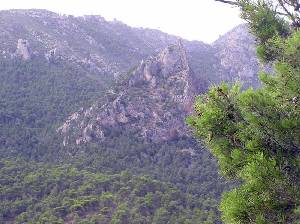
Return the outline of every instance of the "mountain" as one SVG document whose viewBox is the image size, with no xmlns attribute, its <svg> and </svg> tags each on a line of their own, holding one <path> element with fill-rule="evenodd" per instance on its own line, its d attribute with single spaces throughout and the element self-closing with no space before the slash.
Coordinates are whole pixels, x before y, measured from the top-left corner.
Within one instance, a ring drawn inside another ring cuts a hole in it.
<svg viewBox="0 0 300 224">
<path fill-rule="evenodd" d="M 159 52 L 166 47 L 172 45 L 178 41 L 178 37 L 172 36 L 157 30 L 130 27 L 118 21 L 105 21 L 101 16 L 89 16 L 77 17 L 57 14 L 46 10 L 7 10 L 0 12 L 0 41 L 1 51 L 0 60 L 2 65 L 1 80 L 1 115 L 0 120 L 2 128 L 0 141 L 2 153 L 8 155 L 22 154 L 23 156 L 38 157 L 42 154 L 48 154 L 50 144 L 56 136 L 55 130 L 61 125 L 65 118 L 82 107 L 86 108 L 96 101 L 100 104 L 104 103 L 108 95 L 113 97 L 115 89 L 135 68 L 144 59 Z M 255 79 L 254 72 L 258 69 L 258 64 L 251 62 L 254 60 L 246 60 L 249 55 L 254 58 L 253 44 L 254 40 L 248 33 L 245 26 L 240 26 L 223 37 L 213 45 L 209 45 L 202 42 L 182 40 L 182 44 L 185 49 L 187 61 L 192 72 L 191 79 L 196 93 L 204 93 L 209 86 L 222 80 L 232 81 L 238 79 L 243 81 Z M 236 63 L 236 58 L 245 58 L 243 65 Z M 231 48 L 224 50 L 229 43 Z M 225 53 L 230 50 L 229 56 Z M 53 148 L 59 148 L 58 144 Z M 231 50 L 237 48 L 241 50 Z"/>
<path fill-rule="evenodd" d="M 209 86 L 225 81 L 240 80 L 248 85 L 257 86 L 256 72 L 259 66 L 255 56 L 254 47 L 255 41 L 244 25 L 237 27 L 211 45 L 198 41 L 188 41 L 156 30 L 130 27 L 118 21 L 105 21 L 101 16 L 87 16 L 77 17 L 58 14 L 44 10 L 9 10 L 0 12 L 0 114 L 0 179 L 3 186 L 0 190 L 0 221 L 4 223 L 78 223 L 82 221 L 97 223 L 167 223 L 169 219 L 181 223 L 220 223 L 217 203 L 222 193 L 235 185 L 219 177 L 217 163 L 202 145 L 191 138 L 184 120 L 191 111 L 194 97 L 206 91 Z M 244 63 L 237 63 L 241 57 Z"/>
<path fill-rule="evenodd" d="M 170 182 L 184 192 L 188 192 L 197 195 L 213 194 L 215 198 L 220 196 L 220 189 L 224 189 L 229 186 L 222 181 L 217 182 L 209 180 L 205 181 L 211 188 L 210 193 L 207 193 L 207 187 L 203 188 L 199 187 L 204 178 L 203 168 L 207 165 L 211 167 L 210 174 L 206 173 L 206 177 L 211 176 L 217 177 L 216 167 L 210 155 L 201 148 L 197 146 L 195 141 L 191 136 L 185 122 L 185 117 L 193 111 L 192 107 L 196 91 L 193 81 L 194 74 L 189 65 L 183 42 L 179 41 L 175 44 L 167 47 L 157 54 L 144 60 L 121 81 L 108 95 L 105 103 L 98 101 L 88 108 L 83 108 L 71 115 L 63 125 L 56 130 L 63 136 L 64 153 L 68 153 L 67 157 L 76 158 L 83 158 L 90 155 L 93 161 L 91 166 L 101 170 L 106 169 L 116 172 L 123 170 L 129 170 L 137 175 L 146 174 L 162 181 Z M 185 186 L 190 186 L 189 191 Z"/>
<path fill-rule="evenodd" d="M 65 123 L 57 130 L 64 138 L 63 145 L 75 143 L 78 145 L 92 141 L 96 139 L 101 141 L 110 135 L 115 135 L 119 132 L 128 132 L 130 136 L 143 139 L 148 142 L 158 143 L 164 141 L 170 141 L 179 138 L 189 136 L 188 130 L 185 124 L 185 118 L 192 110 L 193 101 L 195 96 L 204 90 L 199 88 L 199 75 L 196 75 L 191 66 L 191 62 L 195 62 L 195 57 L 188 56 L 184 45 L 180 39 L 175 45 L 171 45 L 161 51 L 157 54 L 141 61 L 139 65 L 128 73 L 118 85 L 118 89 L 110 89 L 106 103 L 97 102 L 90 107 L 85 109 L 83 108 L 71 115 Z M 219 59 L 225 74 L 212 67 L 211 71 L 217 74 L 220 72 L 219 79 L 216 83 L 223 81 L 238 81 L 242 82 L 247 86 L 257 87 L 259 84 L 259 80 L 257 76 L 259 63 L 255 55 L 255 41 L 252 35 L 248 34 L 246 25 L 242 25 L 237 27 L 222 37 L 213 44 L 214 49 L 218 50 L 216 54 Z M 208 85 L 207 79 L 205 85 Z"/>
</svg>

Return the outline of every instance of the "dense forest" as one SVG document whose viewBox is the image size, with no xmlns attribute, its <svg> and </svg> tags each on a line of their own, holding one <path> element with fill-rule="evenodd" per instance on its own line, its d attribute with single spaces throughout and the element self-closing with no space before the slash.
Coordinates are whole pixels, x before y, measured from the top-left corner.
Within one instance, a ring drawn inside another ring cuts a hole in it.
<svg viewBox="0 0 300 224">
<path fill-rule="evenodd" d="M 126 172 L 110 175 L 98 172 L 96 173 L 86 170 L 79 170 L 70 165 L 52 166 L 43 164 L 27 163 L 20 161 L 14 162 L 2 161 L 0 162 L 1 170 L 1 204 L 0 209 L 2 216 L 0 221 L 5 222 L 13 221 L 19 223 L 68 223 L 72 222 L 81 223 L 210 223 L 215 222 L 217 211 L 212 209 L 210 205 L 216 202 L 209 200 L 202 200 L 190 194 L 184 194 L 177 189 L 168 184 L 153 180 L 146 176 L 134 176 Z"/>
<path fill-rule="evenodd" d="M 1 59 L 0 64 L 0 75 L 1 79 L 0 88 L 0 93 L 1 97 L 0 104 L 0 122 L 1 126 L 0 133 L 0 148 L 2 156 L 15 156 L 19 155 L 30 158 L 33 157 L 40 157 L 50 152 L 44 148 L 50 144 L 54 144 L 52 139 L 55 131 L 55 127 L 61 122 L 73 111 L 92 102 L 96 97 L 100 98 L 103 94 L 102 84 L 93 80 L 86 78 L 83 74 L 84 70 L 67 64 L 59 63 L 48 63 L 46 59 L 35 58 L 34 60 L 26 61 L 17 58 L 15 59 Z"/>
</svg>

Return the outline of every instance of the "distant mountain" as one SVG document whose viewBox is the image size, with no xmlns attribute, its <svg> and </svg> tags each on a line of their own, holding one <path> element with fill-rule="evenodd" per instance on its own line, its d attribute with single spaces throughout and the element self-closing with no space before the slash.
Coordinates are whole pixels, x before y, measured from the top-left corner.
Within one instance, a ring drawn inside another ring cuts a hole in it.
<svg viewBox="0 0 300 224">
<path fill-rule="evenodd" d="M 246 88 L 250 86 L 256 87 L 260 85 L 260 82 L 257 75 L 260 69 L 258 58 L 256 56 L 255 37 L 248 32 L 248 28 L 246 24 L 244 24 L 234 28 L 234 29 L 221 36 L 218 40 L 214 42 L 212 46 L 216 49 L 217 53 L 216 54 L 220 62 L 222 70 L 220 73 L 219 79 L 227 81 L 239 81 L 245 84 Z"/>
<path fill-rule="evenodd" d="M 212 47 L 203 47 L 203 52 L 191 51 L 191 45 L 197 46 L 197 42 L 189 43 L 190 50 L 188 54 L 181 40 L 174 45 L 171 45 L 164 49 L 156 55 L 144 60 L 134 69 L 130 71 L 117 86 L 123 86 L 122 91 L 111 89 L 108 95 L 114 96 L 108 98 L 108 102 L 102 104 L 98 102 L 89 108 L 81 110 L 71 115 L 64 125 L 57 130 L 64 136 L 64 144 L 68 144 L 74 138 L 72 143 L 81 144 L 91 141 L 96 138 L 104 140 L 108 134 L 110 135 L 122 127 L 122 131 L 130 131 L 131 135 L 139 137 L 152 142 L 158 142 L 165 141 L 184 136 L 188 136 L 188 131 L 184 121 L 189 111 L 192 111 L 192 106 L 195 95 L 200 93 L 208 87 L 209 83 L 217 83 L 221 81 L 226 81 L 233 82 L 238 81 L 242 82 L 247 86 L 257 87 L 259 84 L 259 80 L 257 76 L 259 69 L 259 64 L 258 60 L 255 56 L 255 41 L 252 35 L 248 34 L 246 25 L 241 25 L 229 32 L 214 43 Z M 214 81 L 211 77 L 205 80 L 201 75 L 209 73 L 209 69 L 204 66 L 195 66 L 197 59 L 200 64 L 200 59 L 204 60 L 201 55 L 196 54 L 205 53 L 207 57 L 207 66 L 210 65 L 210 70 L 213 75 L 218 75 Z M 200 87 L 202 77 L 206 86 Z M 220 64 L 208 64 L 213 63 L 219 60 Z M 194 66 L 190 65 L 194 62 Z M 198 72 L 194 72 L 193 68 Z"/>
<path fill-rule="evenodd" d="M 102 16 L 89 16 L 77 17 L 58 14 L 44 10 L 9 10 L 0 12 L 0 29 L 1 33 L 0 40 L 1 52 L 4 57 L 11 57 L 15 55 L 19 55 L 25 59 L 37 57 L 44 57 L 51 61 L 55 61 L 60 60 L 80 66 L 92 72 L 97 73 L 96 76 L 110 78 L 123 73 L 135 65 L 144 58 L 152 54 L 159 49 L 163 48 L 170 44 L 174 43 L 179 38 L 174 36 L 163 33 L 161 31 L 148 29 L 132 28 L 118 21 L 109 22 L 104 20 Z"/>
<path fill-rule="evenodd" d="M 107 82 L 112 80 L 115 77 L 123 74 L 136 65 L 143 59 L 159 51 L 169 45 L 176 43 L 179 37 L 167 34 L 158 30 L 138 28 L 132 28 L 118 21 L 106 21 L 102 16 L 87 16 L 77 17 L 66 15 L 61 15 L 45 10 L 8 10 L 0 12 L 0 43 L 2 56 L 8 58 L 19 56 L 25 59 L 37 57 L 42 57 L 51 62 L 63 61 L 84 69 L 89 72 L 89 78 L 95 80 L 105 86 Z M 233 79 L 240 78 L 243 80 L 253 76 L 253 72 L 250 68 L 257 67 L 254 49 L 254 40 L 252 36 L 248 34 L 247 29 L 245 25 L 241 25 L 219 39 L 212 46 L 199 41 L 189 41 L 183 40 L 183 44 L 186 49 L 188 59 L 192 69 L 197 76 L 199 88 L 205 89 L 212 82 L 216 82 L 229 76 Z M 243 60 L 243 64 L 246 68 L 236 63 L 236 58 L 250 58 L 250 60 Z"/>
</svg>

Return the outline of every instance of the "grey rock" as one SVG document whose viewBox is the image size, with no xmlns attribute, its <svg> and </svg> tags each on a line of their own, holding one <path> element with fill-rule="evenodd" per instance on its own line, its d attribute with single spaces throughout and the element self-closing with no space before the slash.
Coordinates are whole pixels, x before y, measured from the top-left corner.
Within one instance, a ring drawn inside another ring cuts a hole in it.
<svg viewBox="0 0 300 224">
<path fill-rule="evenodd" d="M 31 56 L 29 48 L 29 42 L 26 40 L 22 39 L 18 39 L 17 46 L 16 54 L 19 56 L 21 56 L 23 60 L 28 60 L 32 57 Z"/>
</svg>

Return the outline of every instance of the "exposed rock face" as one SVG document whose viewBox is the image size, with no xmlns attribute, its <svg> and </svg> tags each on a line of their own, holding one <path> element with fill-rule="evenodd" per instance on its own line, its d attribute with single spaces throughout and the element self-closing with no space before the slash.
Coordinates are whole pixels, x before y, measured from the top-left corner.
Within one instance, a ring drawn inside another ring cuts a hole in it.
<svg viewBox="0 0 300 224">
<path fill-rule="evenodd" d="M 31 57 L 29 49 L 29 44 L 27 40 L 19 39 L 18 38 L 17 47 L 16 54 L 19 56 L 21 56 L 23 60 L 29 60 Z"/>
<path fill-rule="evenodd" d="M 191 76 L 192 72 L 188 64 L 186 54 L 182 44 L 179 41 L 178 44 L 170 46 L 165 49 L 155 56 L 141 62 L 139 66 L 133 71 L 126 84 L 124 89 L 118 93 L 112 101 L 102 105 L 95 104 L 86 110 L 82 109 L 70 116 L 63 126 L 57 130 L 64 136 L 64 144 L 73 143 L 79 144 L 95 140 L 103 140 L 111 134 L 118 131 L 123 131 L 133 134 L 131 135 L 149 142 L 159 142 L 187 136 L 188 132 L 187 128 L 184 122 L 185 117 L 191 110 L 193 98 L 195 94 L 195 90 L 191 84 Z"/>
<path fill-rule="evenodd" d="M 59 132 L 64 136 L 64 144 L 74 143 L 80 144 L 94 140 L 103 140 L 107 137 L 119 132 L 126 133 L 149 142 L 161 142 L 190 135 L 184 121 L 187 114 L 191 111 L 194 95 L 204 91 L 208 85 L 222 81 L 241 81 L 247 86 L 259 86 L 257 75 L 259 68 L 259 63 L 255 55 L 255 39 L 248 33 L 246 25 L 242 25 L 233 30 L 211 46 L 204 47 L 198 43 L 183 42 L 188 51 L 185 51 L 182 41 L 161 51 L 160 53 L 141 62 L 137 68 L 133 71 L 120 92 L 110 91 L 115 97 L 105 104 L 99 105 L 95 104 L 86 110 L 82 109 L 71 116 L 63 126 L 59 128 Z M 199 51 L 199 44 L 204 51 Z M 197 74 L 192 72 L 196 68 Z"/>
</svg>

